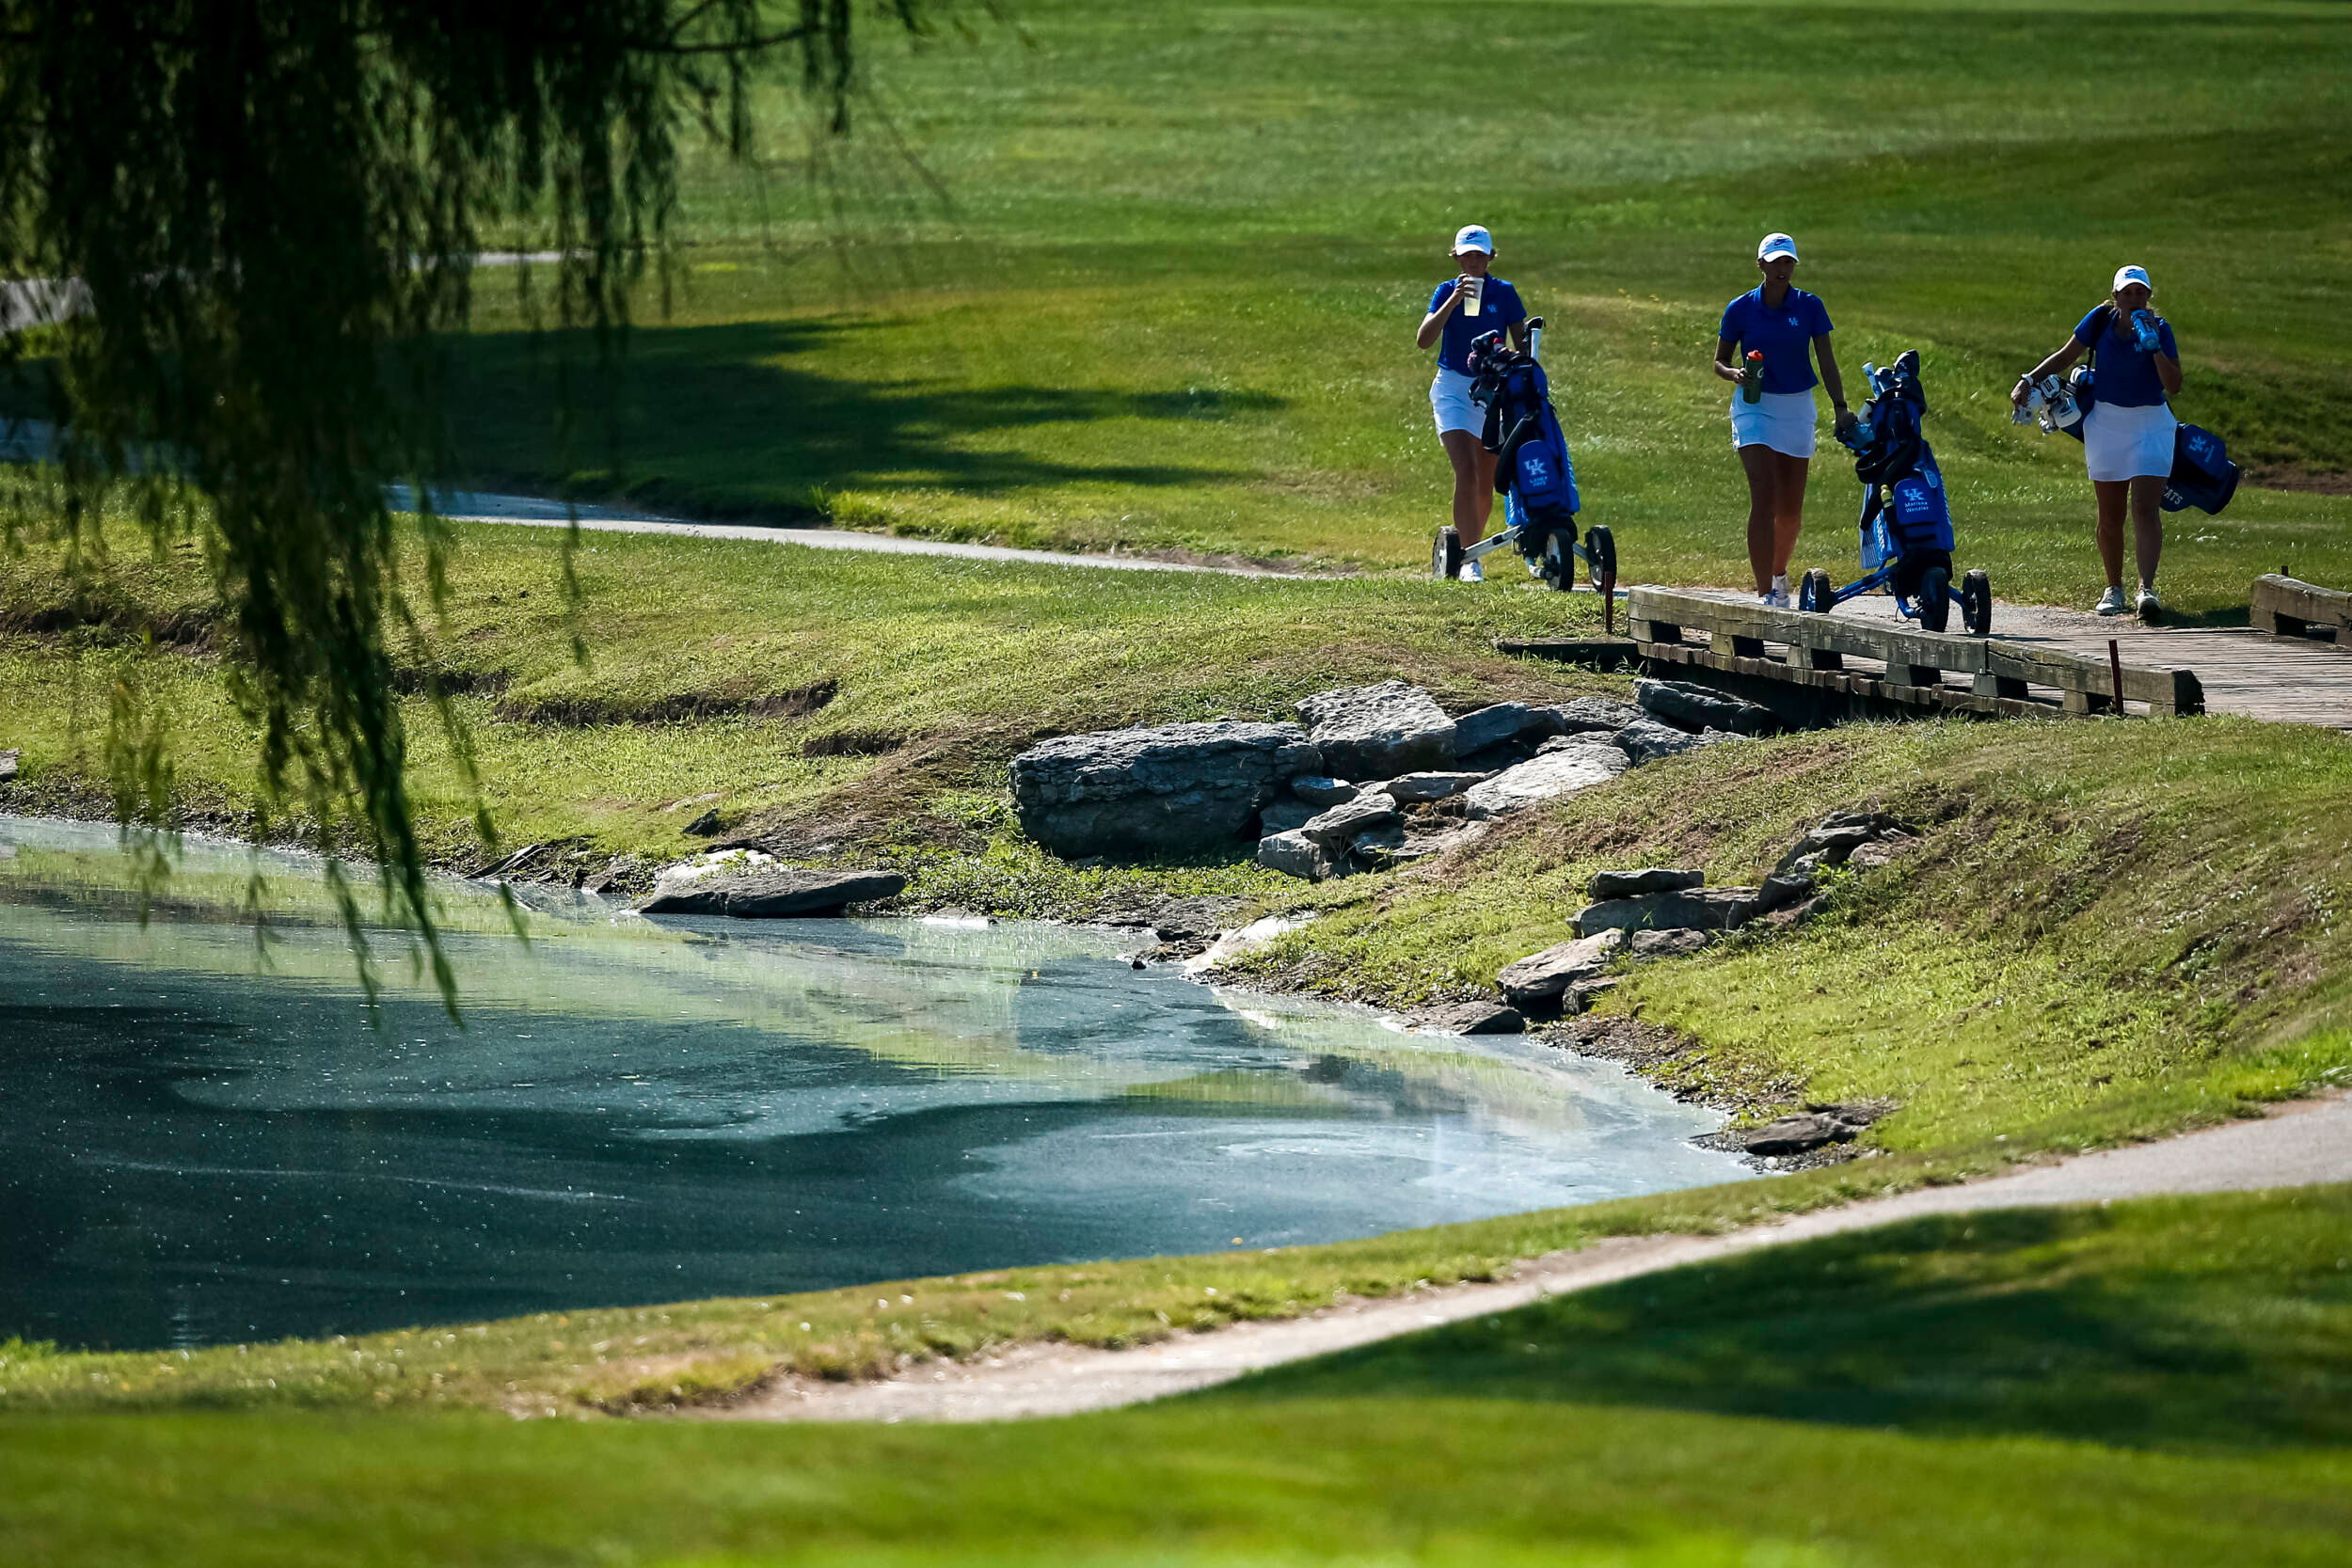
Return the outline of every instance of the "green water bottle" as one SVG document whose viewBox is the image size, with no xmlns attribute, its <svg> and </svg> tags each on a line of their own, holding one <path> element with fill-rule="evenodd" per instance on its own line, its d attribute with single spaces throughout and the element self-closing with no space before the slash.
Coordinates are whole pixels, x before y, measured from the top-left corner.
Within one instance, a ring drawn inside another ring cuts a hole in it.
<svg viewBox="0 0 2352 1568">
<path fill-rule="evenodd" d="M 1740 383 L 1740 394 L 1744 402 L 1753 405 L 1760 401 L 1764 356 L 1761 351 L 1749 351 L 1745 356 Z"/>
</svg>

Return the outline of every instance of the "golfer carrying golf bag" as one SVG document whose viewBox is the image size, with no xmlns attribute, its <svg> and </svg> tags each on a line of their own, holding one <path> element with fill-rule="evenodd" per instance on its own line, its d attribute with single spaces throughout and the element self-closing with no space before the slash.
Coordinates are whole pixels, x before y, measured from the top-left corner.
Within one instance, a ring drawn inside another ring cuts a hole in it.
<svg viewBox="0 0 2352 1568">
<path fill-rule="evenodd" d="M 2065 344 L 2016 382 L 2011 402 L 2023 409 L 2036 384 L 2063 372 L 2087 353 L 2091 356 L 2090 403 L 2080 428 L 2097 507 L 2096 541 L 2108 583 L 2094 608 L 2101 616 L 2134 610 L 2144 618 L 2161 610 L 2154 584 L 2163 538 L 2159 508 L 2174 468 L 2177 421 L 2168 402 L 2184 385 L 2172 327 L 2150 309 L 2153 287 L 2144 267 L 2126 265 L 2114 273 L 2110 298 L 2087 313 Z M 2133 520 L 2139 585 L 2136 600 L 2128 605 L 2122 585 L 2122 525 L 2127 507 Z"/>
<path fill-rule="evenodd" d="M 1494 256 L 1493 239 L 1486 228 L 1470 224 L 1460 229 L 1454 241 L 1453 259 L 1460 270 L 1458 276 L 1438 284 L 1415 341 L 1421 350 L 1439 342 L 1438 367 L 1429 392 L 1436 428 L 1453 468 L 1452 522 L 1464 547 L 1479 542 L 1494 503 L 1497 454 L 1481 444 L 1486 413 L 1470 399 L 1473 377 L 1468 362 L 1470 344 L 1481 333 L 1506 330 L 1514 347 L 1525 350 L 1527 312 L 1511 283 L 1488 275 Z M 1480 563 L 1470 560 L 1461 567 L 1460 580 L 1483 580 Z"/>
<path fill-rule="evenodd" d="M 1737 388 L 1729 404 L 1734 442 L 1750 488 L 1748 551 L 1758 594 L 1770 606 L 1788 609 L 1788 566 L 1799 535 L 1810 459 L 1815 451 L 1817 417 L 1813 387 L 1825 385 L 1833 404 L 1836 429 L 1842 432 L 1852 420 L 1831 344 L 1832 325 L 1822 300 L 1790 282 L 1799 258 L 1789 235 L 1772 232 L 1759 244 L 1756 263 L 1764 281 L 1724 308 L 1711 372 Z"/>
</svg>

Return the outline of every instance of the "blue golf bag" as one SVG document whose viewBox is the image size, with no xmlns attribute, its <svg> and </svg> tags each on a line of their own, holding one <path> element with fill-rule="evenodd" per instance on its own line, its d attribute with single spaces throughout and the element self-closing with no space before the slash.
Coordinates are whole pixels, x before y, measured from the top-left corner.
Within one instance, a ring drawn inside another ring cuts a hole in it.
<svg viewBox="0 0 2352 1568">
<path fill-rule="evenodd" d="M 2239 466 L 2228 458 L 2225 442 L 2217 435 L 2194 424 L 2182 423 L 2177 426 L 2173 464 L 2160 504 L 2165 511 L 2177 512 L 2192 506 L 2210 515 L 2218 515 L 2233 498 L 2240 477 Z"/>
<path fill-rule="evenodd" d="M 1472 388 L 1473 400 L 1485 403 L 1486 416 L 1481 443 L 1498 454 L 1495 488 L 1506 498 L 1506 516 L 1510 525 L 1530 529 L 1565 529 L 1574 537 L 1574 520 L 1581 508 L 1572 461 L 1549 398 L 1548 377 L 1538 362 L 1515 353 L 1507 363 L 1497 365 Z M 1483 386 L 1489 395 L 1482 401 L 1477 394 Z"/>
<path fill-rule="evenodd" d="M 1865 488 L 1858 529 L 1863 578 L 1837 590 L 1824 572 L 1806 572 L 1799 589 L 1798 609 L 1824 612 L 1845 600 L 1884 586 L 1896 597 L 1900 613 L 1934 632 L 1947 629 L 1949 605 L 1960 604 L 1965 629 L 1979 636 L 1990 630 L 1990 584 L 1982 571 L 1968 572 L 1957 591 L 1951 585 L 1955 540 L 1947 491 L 1939 467 L 1921 429 L 1926 407 L 1916 351 L 1905 351 L 1890 367 L 1864 367 L 1870 394 L 1851 428 L 1838 437 L 1855 452 L 1855 472 Z"/>
<path fill-rule="evenodd" d="M 1494 488 L 1503 499 L 1503 531 L 1465 550 L 1450 527 L 1439 531 L 1433 559 L 1433 574 L 1442 578 L 1456 576 L 1462 562 L 1503 546 L 1515 546 L 1533 571 L 1556 591 L 1573 587 L 1577 559 L 1585 559 L 1596 586 L 1614 583 L 1615 551 L 1608 530 L 1595 527 L 1581 546 L 1577 521 L 1581 503 L 1568 447 L 1550 401 L 1549 379 L 1532 349 L 1540 340 L 1541 319 L 1529 322 L 1531 352 L 1514 350 L 1504 331 L 1488 331 L 1472 341 L 1467 358 L 1472 402 L 1486 411 L 1481 444 L 1497 456 Z"/>
<path fill-rule="evenodd" d="M 1915 350 L 1873 377 L 1873 395 L 1866 404 L 1851 433 L 1856 474 L 1865 487 L 1860 524 L 1862 564 L 1867 572 L 1891 566 L 1888 582 L 1899 597 L 1916 597 L 1922 575 L 1939 565 L 1949 579 L 1955 541 L 1941 470 L 1920 427 L 1926 403 L 1917 377 Z"/>
</svg>

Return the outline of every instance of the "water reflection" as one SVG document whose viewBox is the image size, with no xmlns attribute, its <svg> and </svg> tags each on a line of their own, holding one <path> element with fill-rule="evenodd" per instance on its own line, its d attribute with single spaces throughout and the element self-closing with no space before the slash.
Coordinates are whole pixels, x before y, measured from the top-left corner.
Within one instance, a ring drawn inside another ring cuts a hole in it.
<svg viewBox="0 0 2352 1568">
<path fill-rule="evenodd" d="M 469 1025 L 452 1027 L 396 930 L 375 931 L 387 986 L 372 1022 L 315 866 L 289 857 L 265 862 L 273 936 L 263 956 L 242 911 L 251 861 L 242 850 L 193 842 L 144 929 L 111 832 L 0 816 L 0 1332 L 129 1347 L 333 1332 L 564 1307 L 771 1291 L 1022 1262 L 1310 1242 L 1742 1176 L 1735 1162 L 1688 1144 L 1715 1121 L 1599 1065 L 1513 1041 L 1470 1043 L 1401 1035 L 1359 1013 L 1227 994 L 1116 960 L 1117 937 L 1048 926 L 954 927 L 915 922 L 649 922 L 585 898 L 536 896 L 525 946 L 492 896 L 459 883 L 441 891 Z"/>
</svg>

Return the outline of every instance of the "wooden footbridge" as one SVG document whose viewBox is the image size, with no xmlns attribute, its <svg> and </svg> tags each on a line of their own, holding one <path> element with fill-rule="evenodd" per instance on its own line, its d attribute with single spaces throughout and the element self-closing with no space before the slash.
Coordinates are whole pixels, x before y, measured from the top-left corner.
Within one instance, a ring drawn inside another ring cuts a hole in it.
<svg viewBox="0 0 2352 1568">
<path fill-rule="evenodd" d="M 1743 593 L 1636 587 L 1621 611 L 1631 642 L 1617 644 L 1661 676 L 1681 671 L 1726 687 L 1802 722 L 1933 707 L 1994 715 L 2229 713 L 2352 730 L 2352 594 L 2280 577 L 2265 577 L 2252 584 L 2247 627 L 2179 627 L 2042 607 L 1996 603 L 1990 637 L 1926 632 L 1900 619 L 1890 597 L 1851 600 L 1828 615 L 1770 609 Z M 1594 643 L 1506 643 L 1506 651 L 1570 657 Z"/>
</svg>

